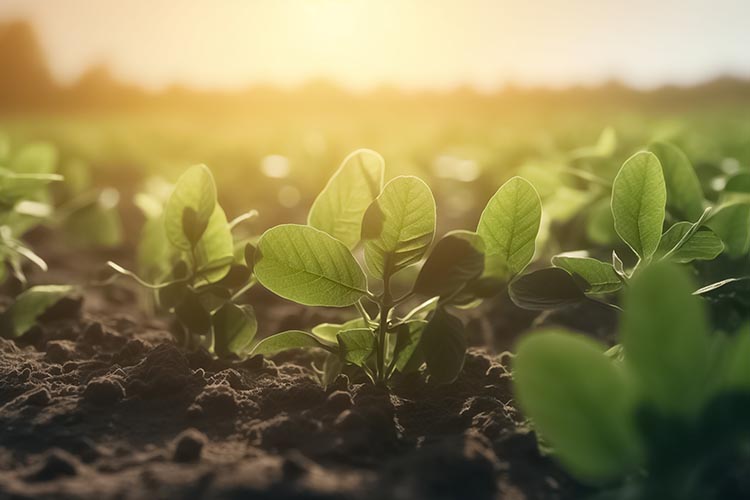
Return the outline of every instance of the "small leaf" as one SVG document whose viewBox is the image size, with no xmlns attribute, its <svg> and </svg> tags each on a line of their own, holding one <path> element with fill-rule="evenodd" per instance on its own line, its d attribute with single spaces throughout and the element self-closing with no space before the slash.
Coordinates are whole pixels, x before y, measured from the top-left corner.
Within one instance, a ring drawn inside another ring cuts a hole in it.
<svg viewBox="0 0 750 500">
<path fill-rule="evenodd" d="M 362 318 L 356 318 L 342 324 L 328 323 L 322 323 L 312 328 L 312 334 L 321 339 L 333 343 L 338 343 L 337 334 L 342 331 L 350 329 L 363 328 L 367 326 Z"/>
<path fill-rule="evenodd" d="M 376 343 L 376 337 L 370 328 L 357 328 L 353 329 L 344 330 L 338 333 L 337 338 L 343 358 L 346 362 L 359 366 L 363 366 L 374 352 Z"/>
<path fill-rule="evenodd" d="M 394 369 L 402 373 L 406 373 L 409 366 L 420 365 L 421 362 L 415 363 L 413 358 L 417 357 L 422 335 L 427 322 L 422 320 L 412 320 L 400 326 L 396 332 L 396 343 L 394 351 Z"/>
<path fill-rule="evenodd" d="M 213 321 L 215 345 L 215 350 L 218 356 L 227 356 L 230 352 L 240 356 L 246 353 L 257 332 L 257 320 L 253 309 L 250 305 L 239 306 L 229 302 L 220 308 L 213 316 Z"/>
<path fill-rule="evenodd" d="M 477 229 L 485 244 L 485 275 L 507 280 L 520 273 L 528 264 L 534 255 L 536 238 L 539 231 L 541 216 L 541 202 L 538 194 L 532 185 L 523 178 L 515 177 L 505 183 L 490 200 L 481 215 Z"/>
<path fill-rule="evenodd" d="M 641 390 L 648 400 L 666 415 L 692 417 L 699 411 L 705 401 L 711 349 L 705 310 L 701 298 L 691 295 L 695 287 L 684 271 L 668 263 L 658 262 L 646 268 L 634 277 L 625 297 L 620 331 L 626 358 L 636 373 Z"/>
<path fill-rule="evenodd" d="M 197 165 L 188 169 L 178 180 L 172 193 L 165 206 L 165 226 L 168 239 L 176 247 L 183 250 L 191 249 L 191 243 L 183 229 L 185 209 L 189 207 L 194 213 L 194 220 L 189 221 L 193 227 L 193 231 L 197 234 L 191 234 L 192 239 L 202 235 L 201 227 L 205 228 L 214 212 L 217 198 L 214 180 L 210 170 L 204 165 Z"/>
<path fill-rule="evenodd" d="M 209 312 L 203 305 L 198 294 L 188 289 L 184 295 L 181 302 L 175 307 L 175 313 L 179 321 L 186 329 L 192 333 L 200 335 L 204 335 L 208 334 L 211 328 L 211 316 Z"/>
<path fill-rule="evenodd" d="M 256 253 L 255 274 L 260 283 L 276 294 L 304 305 L 314 305 L 338 307 L 351 306 L 367 293 L 365 275 L 359 265 L 345 245 L 324 232 L 308 226 L 287 224 L 274 227 L 265 232 L 259 241 Z"/>
<path fill-rule="evenodd" d="M 326 357 L 323 368 L 323 373 L 321 377 L 321 384 L 326 388 L 332 383 L 333 383 L 337 376 L 341 373 L 344 366 L 339 355 L 334 353 L 329 353 Z"/>
<path fill-rule="evenodd" d="M 582 301 L 586 298 L 581 286 L 576 281 L 573 276 L 564 269 L 553 267 L 538 270 L 519 276 L 509 284 L 509 294 L 511 299 L 516 305 L 525 309 L 536 310 L 544 310 L 565 307 Z"/>
<path fill-rule="evenodd" d="M 649 259 L 657 249 L 661 236 L 665 216 L 666 190 L 664 178 L 658 158 L 653 153 L 639 152 L 625 162 L 614 181 L 611 204 L 617 233 L 641 259 Z"/>
<path fill-rule="evenodd" d="M 525 414 L 530 418 L 536 430 L 553 449 L 556 456 L 577 478 L 585 482 L 599 484 L 621 478 L 638 468 L 640 456 L 640 445 L 633 420 L 636 398 L 630 383 L 622 369 L 603 353 L 604 347 L 584 337 L 560 331 L 549 330 L 535 333 L 523 339 L 519 344 L 513 366 L 516 398 Z"/>
<path fill-rule="evenodd" d="M 227 273 L 217 284 L 219 286 L 228 289 L 235 289 L 246 285 L 251 275 L 250 270 L 245 265 L 239 264 L 232 264 Z"/>
<path fill-rule="evenodd" d="M 453 382 L 459 375 L 463 367 L 467 345 L 464 333 L 464 327 L 460 320 L 447 312 L 444 308 L 438 308 L 425 326 L 422 333 L 419 348 L 423 355 L 432 382 L 439 384 L 447 384 Z"/>
<path fill-rule="evenodd" d="M 345 244 L 349 249 L 353 249 L 360 240 L 361 228 L 364 213 L 381 191 L 383 182 L 384 160 L 377 152 L 366 149 L 360 149 L 347 156 L 312 205 L 308 218 L 308 224 L 327 233 Z"/>
<path fill-rule="evenodd" d="M 481 276 L 484 269 L 484 246 L 480 236 L 472 232 L 459 230 L 448 233 L 437 243 L 422 267 L 413 288 L 414 292 L 422 295 L 447 297 L 457 291 L 473 280 Z"/>
<path fill-rule="evenodd" d="M 436 221 L 436 213 L 435 202 L 430 188 L 420 178 L 409 176 L 395 177 L 384 188 L 382 192 L 367 210 L 362 229 L 362 237 L 365 241 L 365 259 L 368 268 L 373 275 L 381 279 L 417 262 L 422 258 L 433 239 Z"/>
<path fill-rule="evenodd" d="M 688 158 L 680 149 L 669 143 L 657 142 L 649 145 L 649 150 L 657 156 L 662 167 L 667 193 L 667 206 L 676 216 L 695 222 L 703 212 L 703 201 L 704 197 L 700 182 Z"/>
<path fill-rule="evenodd" d="M 182 230 L 191 247 L 194 247 L 200 239 L 208 224 L 208 220 L 200 221 L 198 220 L 196 211 L 190 207 L 185 207 L 182 214 Z"/>
<path fill-rule="evenodd" d="M 575 257 L 563 255 L 559 255 L 552 258 L 552 264 L 569 272 L 571 275 L 581 277 L 586 284 L 585 293 L 598 294 L 611 293 L 619 290 L 622 286 L 622 280 L 611 264 L 587 257 Z"/>
<path fill-rule="evenodd" d="M 299 330 L 289 330 L 268 337 L 258 342 L 251 352 L 251 355 L 262 354 L 266 356 L 273 355 L 286 350 L 298 348 L 323 348 L 332 352 L 333 350 L 331 346 L 322 342 L 309 333 Z"/>
<path fill-rule="evenodd" d="M 720 238 L 712 231 L 707 228 L 698 229 L 688 236 L 695 225 L 691 222 L 678 222 L 663 234 L 658 250 L 654 256 L 661 258 L 667 255 L 670 260 L 679 263 L 686 263 L 696 260 L 712 260 L 722 253 L 724 245 Z"/>
<path fill-rule="evenodd" d="M 12 338 L 16 338 L 22 335 L 34 325 L 38 317 L 42 315 L 45 311 L 73 291 L 73 287 L 65 285 L 44 285 L 31 287 L 18 295 L 6 314 L 9 317 L 12 324 L 12 331 L 2 335 Z"/>
<path fill-rule="evenodd" d="M 195 247 L 194 253 L 196 257 L 196 272 L 206 283 L 215 283 L 225 277 L 234 261 L 234 247 L 233 238 L 223 209 L 217 204 L 200 239 Z"/>
</svg>

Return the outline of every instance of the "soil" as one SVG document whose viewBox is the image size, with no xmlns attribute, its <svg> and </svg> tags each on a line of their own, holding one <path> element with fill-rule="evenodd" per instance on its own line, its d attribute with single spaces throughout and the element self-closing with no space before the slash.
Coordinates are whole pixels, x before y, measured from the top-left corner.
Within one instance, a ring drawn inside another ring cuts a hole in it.
<svg viewBox="0 0 750 500">
<path fill-rule="evenodd" d="M 535 320 L 535 316 L 513 308 L 503 296 L 487 306 L 490 313 L 483 321 L 466 316 L 473 344 L 494 346 L 493 352 L 475 346 L 469 350 L 463 374 L 450 386 L 431 386 L 418 376 L 401 379 L 391 392 L 341 376 L 328 388 L 321 387 L 312 366 L 321 361 L 315 353 L 291 352 L 271 359 L 215 360 L 207 352 L 186 352 L 174 343 L 167 318 L 151 319 L 141 310 L 136 289 L 123 281 L 107 287 L 89 287 L 52 308 L 30 332 L 15 341 L 0 339 L 0 499 L 52 498 L 81 499 L 402 499 L 578 499 L 588 492 L 538 451 L 535 437 L 514 405 L 510 377 L 495 352 L 509 348 L 514 338 Z M 260 314 L 263 335 L 293 326 L 311 326 L 316 321 L 337 319 L 340 311 L 317 310 L 311 313 L 258 290 L 250 297 Z M 112 258 L 53 250 L 45 255 L 54 271 L 38 278 L 50 282 L 92 278 L 91 263 Z"/>
</svg>

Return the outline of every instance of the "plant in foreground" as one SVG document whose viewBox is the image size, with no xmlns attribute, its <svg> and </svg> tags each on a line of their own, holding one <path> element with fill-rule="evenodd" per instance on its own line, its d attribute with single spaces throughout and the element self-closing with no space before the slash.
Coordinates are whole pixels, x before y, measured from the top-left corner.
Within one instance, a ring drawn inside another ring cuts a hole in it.
<svg viewBox="0 0 750 500">
<path fill-rule="evenodd" d="M 712 209 L 703 207 L 703 199 L 699 183 L 690 165 L 679 150 L 666 144 L 653 146 L 665 159 L 663 163 L 651 152 L 638 152 L 624 163 L 612 185 L 611 208 L 616 232 L 638 258 L 634 267 L 627 269 L 616 252 L 612 251 L 612 263 L 590 258 L 585 251 L 558 255 L 552 258 L 553 267 L 538 270 L 520 277 L 510 284 L 510 296 L 516 304 L 529 309 L 544 309 L 564 306 L 587 299 L 597 299 L 619 291 L 641 270 L 654 262 L 665 261 L 687 263 L 697 260 L 712 260 L 724 251 L 724 242 L 710 229 Z M 694 218 L 694 222 L 684 221 L 676 222 L 663 232 L 663 228 L 668 208 L 675 214 Z"/>
<path fill-rule="evenodd" d="M 132 277 L 144 286 L 157 290 L 159 305 L 175 313 L 182 335 L 182 341 L 189 349 L 201 345 L 220 356 L 231 354 L 245 355 L 254 338 L 258 327 L 253 307 L 237 303 L 242 295 L 256 283 L 252 275 L 254 246 L 248 243 L 237 248 L 231 230 L 238 223 L 254 216 L 255 212 L 249 212 L 229 222 L 224 211 L 218 203 L 215 182 L 209 169 L 202 164 L 190 168 L 180 177 L 163 208 L 156 202 L 150 204 L 158 224 L 151 227 L 158 233 L 155 237 L 161 244 L 160 251 L 154 254 L 159 261 L 154 267 L 171 270 L 156 283 L 152 283 L 112 262 L 108 264 L 118 272 Z"/>
<path fill-rule="evenodd" d="M 436 243 L 414 280 L 405 279 L 402 271 L 421 261 L 430 247 L 435 233 L 436 207 L 430 188 L 417 177 L 398 176 L 383 186 L 384 164 L 382 157 L 371 150 L 358 150 L 347 157 L 315 201 L 310 211 L 307 225 L 280 225 L 265 232 L 259 240 L 255 260 L 255 273 L 259 282 L 276 294 L 306 306 L 355 307 L 359 315 L 342 324 L 320 324 L 308 331 L 295 330 L 282 332 L 260 341 L 253 350 L 254 354 L 272 354 L 291 348 L 319 348 L 328 352 L 322 378 L 326 384 L 344 369 L 362 370 L 375 383 L 385 383 L 396 373 L 414 372 L 425 366 L 433 383 L 453 382 L 462 369 L 466 347 L 462 322 L 449 311 L 450 306 L 469 307 L 495 288 L 496 283 L 521 272 L 532 258 L 541 212 L 540 200 L 533 187 L 523 179 L 513 178 L 497 191 L 484 210 L 476 232 L 454 231 L 448 233 Z M 369 280 L 352 252 L 359 247 L 363 250 L 365 266 L 373 279 Z M 400 295 L 394 292 L 394 281 L 408 281 L 408 287 Z M 400 310 L 415 296 L 422 301 L 404 313 Z M 373 315 L 368 312 L 366 300 L 376 307 Z"/>
<path fill-rule="evenodd" d="M 580 335 L 555 329 L 532 333 L 520 342 L 513 364 L 516 399 L 545 444 L 569 471 L 584 482 L 601 486 L 621 485 L 610 498 L 671 498 L 688 499 L 737 498 L 732 480 L 738 466 L 748 468 L 750 432 L 750 329 L 729 333 L 709 330 L 703 299 L 692 294 L 695 287 L 684 271 L 669 263 L 654 264 L 635 277 L 626 292 L 620 327 L 621 346 L 611 349 Z"/>
</svg>

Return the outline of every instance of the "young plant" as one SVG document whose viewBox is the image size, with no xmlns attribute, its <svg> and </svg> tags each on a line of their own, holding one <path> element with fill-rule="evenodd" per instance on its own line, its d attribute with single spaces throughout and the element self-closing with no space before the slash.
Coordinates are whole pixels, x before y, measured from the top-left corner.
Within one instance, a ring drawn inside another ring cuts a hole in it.
<svg viewBox="0 0 750 500">
<path fill-rule="evenodd" d="M 746 327 L 733 334 L 710 331 L 703 300 L 692 293 L 695 287 L 685 271 L 670 263 L 658 262 L 638 273 L 624 294 L 625 306 L 620 325 L 621 346 L 608 350 L 599 343 L 567 331 L 547 330 L 530 334 L 520 342 L 513 364 L 516 399 L 543 442 L 552 448 L 553 455 L 578 479 L 593 485 L 623 487 L 607 498 L 670 498 L 691 499 L 740 498 L 732 493 L 732 474 L 742 474 L 742 461 L 750 441 L 750 331 Z"/>
<path fill-rule="evenodd" d="M 662 163 L 653 152 L 638 152 L 625 162 L 614 180 L 611 197 L 611 208 L 615 231 L 637 258 L 633 268 L 626 268 L 616 251 L 612 251 L 612 261 L 608 262 L 589 257 L 587 252 L 575 252 L 558 255 L 552 258 L 553 267 L 534 271 L 513 281 L 510 286 L 511 297 L 517 305 L 531 309 L 547 309 L 571 304 L 587 299 L 597 299 L 619 291 L 641 270 L 654 262 L 667 261 L 682 263 L 715 259 L 724 249 L 724 243 L 710 227 L 712 214 L 711 207 L 705 208 L 700 185 L 690 165 L 678 149 L 665 144 L 651 146 L 663 159 Z M 693 221 L 678 221 L 663 232 L 667 209 L 673 214 Z"/>
<path fill-rule="evenodd" d="M 255 273 L 259 282 L 277 295 L 304 305 L 355 308 L 359 315 L 342 324 L 320 324 L 308 331 L 293 330 L 279 333 L 259 342 L 251 352 L 268 355 L 292 348 L 319 348 L 328 352 L 322 376 L 325 385 L 344 369 L 360 370 L 375 383 L 386 384 L 394 374 L 414 372 L 424 366 L 433 383 L 450 383 L 457 377 L 463 366 L 466 343 L 462 322 L 450 312 L 449 307 L 468 305 L 480 299 L 494 281 L 509 277 L 521 271 L 532 257 L 541 211 L 539 199 L 531 185 L 519 178 L 510 179 L 492 198 L 483 214 L 476 232 L 454 231 L 448 233 L 436 243 L 417 275 L 401 295 L 394 294 L 394 281 L 407 281 L 402 271 L 420 262 L 428 252 L 435 234 L 436 206 L 430 188 L 417 177 L 398 176 L 383 186 L 384 162 L 380 155 L 371 150 L 358 150 L 348 156 L 315 201 L 310 211 L 307 225 L 281 225 L 268 230 L 260 238 L 255 258 Z M 361 248 L 370 280 L 351 251 Z M 415 296 L 422 301 L 410 310 L 401 310 Z M 367 312 L 366 301 L 374 305 L 374 313 Z"/>
<path fill-rule="evenodd" d="M 0 282 L 5 281 L 9 271 L 22 285 L 26 285 L 27 281 L 23 268 L 24 263 L 28 261 L 43 271 L 47 271 L 47 265 L 22 239 L 25 233 L 47 220 L 53 211 L 47 186 L 52 182 L 62 181 L 63 177 L 56 173 L 57 152 L 53 146 L 45 143 L 31 143 L 23 146 L 15 152 L 11 152 L 8 141 L 0 135 Z"/>
<path fill-rule="evenodd" d="M 237 303 L 242 295 L 255 284 L 252 274 L 254 247 L 250 243 L 236 249 L 231 229 L 239 222 L 254 216 L 255 212 L 249 212 L 230 222 L 218 202 L 215 182 L 209 169 L 202 164 L 190 168 L 180 177 L 161 211 L 158 202 L 150 205 L 159 224 L 155 230 L 163 231 L 163 241 L 168 242 L 168 251 L 156 253 L 167 262 L 156 267 L 170 269 L 169 274 L 161 277 L 158 283 L 152 283 L 114 263 L 108 263 L 116 272 L 133 277 L 141 284 L 157 291 L 159 304 L 176 315 L 184 345 L 190 349 L 201 345 L 220 356 L 246 354 L 258 328 L 253 307 Z"/>
</svg>

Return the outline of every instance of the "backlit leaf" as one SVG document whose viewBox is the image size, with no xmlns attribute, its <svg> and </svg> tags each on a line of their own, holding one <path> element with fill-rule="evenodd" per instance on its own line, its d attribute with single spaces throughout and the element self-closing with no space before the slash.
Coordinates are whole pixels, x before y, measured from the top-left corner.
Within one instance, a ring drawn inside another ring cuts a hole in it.
<svg viewBox="0 0 750 500">
<path fill-rule="evenodd" d="M 691 221 L 696 221 L 701 215 L 703 211 L 703 201 L 704 197 L 700 182 L 688 158 L 680 149 L 669 143 L 657 142 L 649 145 L 649 150 L 655 154 L 659 160 L 662 167 L 667 193 L 667 207 L 678 217 Z"/>
<path fill-rule="evenodd" d="M 584 291 L 587 293 L 598 294 L 615 292 L 622 287 L 622 281 L 611 264 L 587 257 L 576 257 L 563 255 L 559 255 L 552 258 L 552 264 L 567 271 L 572 275 L 576 275 L 583 279 L 587 285 Z"/>
<path fill-rule="evenodd" d="M 720 238 L 709 228 L 700 228 L 689 234 L 694 225 L 689 222 L 678 222 L 663 234 L 658 250 L 655 255 L 660 258 L 668 254 L 670 260 L 680 263 L 686 263 L 696 260 L 710 260 L 716 258 L 724 249 L 724 245 Z"/>
<path fill-rule="evenodd" d="M 45 311 L 73 291 L 73 286 L 61 285 L 43 285 L 29 288 L 17 296 L 15 301 L 6 313 L 10 320 L 12 325 L 12 331 L 8 332 L 8 336 L 12 338 L 19 337 L 31 328 L 35 323 L 38 317 L 42 315 Z"/>
<path fill-rule="evenodd" d="M 214 333 L 215 351 L 220 356 L 225 356 L 231 353 L 242 355 L 246 353 L 254 338 L 257 331 L 257 320 L 253 308 L 248 305 L 240 306 L 229 302 L 216 311 L 212 318 Z"/>
<path fill-rule="evenodd" d="M 191 246 L 190 242 L 183 230 L 184 210 L 189 209 L 194 212 L 191 222 L 198 228 L 205 228 L 214 212 L 217 198 L 214 180 L 210 170 L 204 165 L 197 165 L 188 169 L 178 180 L 172 193 L 165 206 L 165 226 L 168 239 L 174 246 L 183 250 L 189 250 Z M 198 239 L 202 234 L 201 230 L 196 231 Z"/>
<path fill-rule="evenodd" d="M 340 307 L 352 305 L 366 294 L 366 276 L 346 246 L 326 233 L 309 226 L 287 224 L 275 227 L 265 232 L 258 242 L 254 272 L 260 283 L 273 292 L 283 297 L 305 305 L 315 305 Z"/>
<path fill-rule="evenodd" d="M 374 352 L 376 343 L 376 338 L 372 330 L 368 328 L 358 328 L 340 331 L 337 335 L 338 341 L 344 361 L 358 366 L 363 366 Z"/>
<path fill-rule="evenodd" d="M 262 354 L 268 356 L 290 349 L 301 348 L 327 348 L 331 352 L 332 346 L 319 340 L 314 336 L 309 333 L 299 330 L 288 330 L 268 337 L 258 342 L 251 352 L 251 355 Z"/>
</svg>

